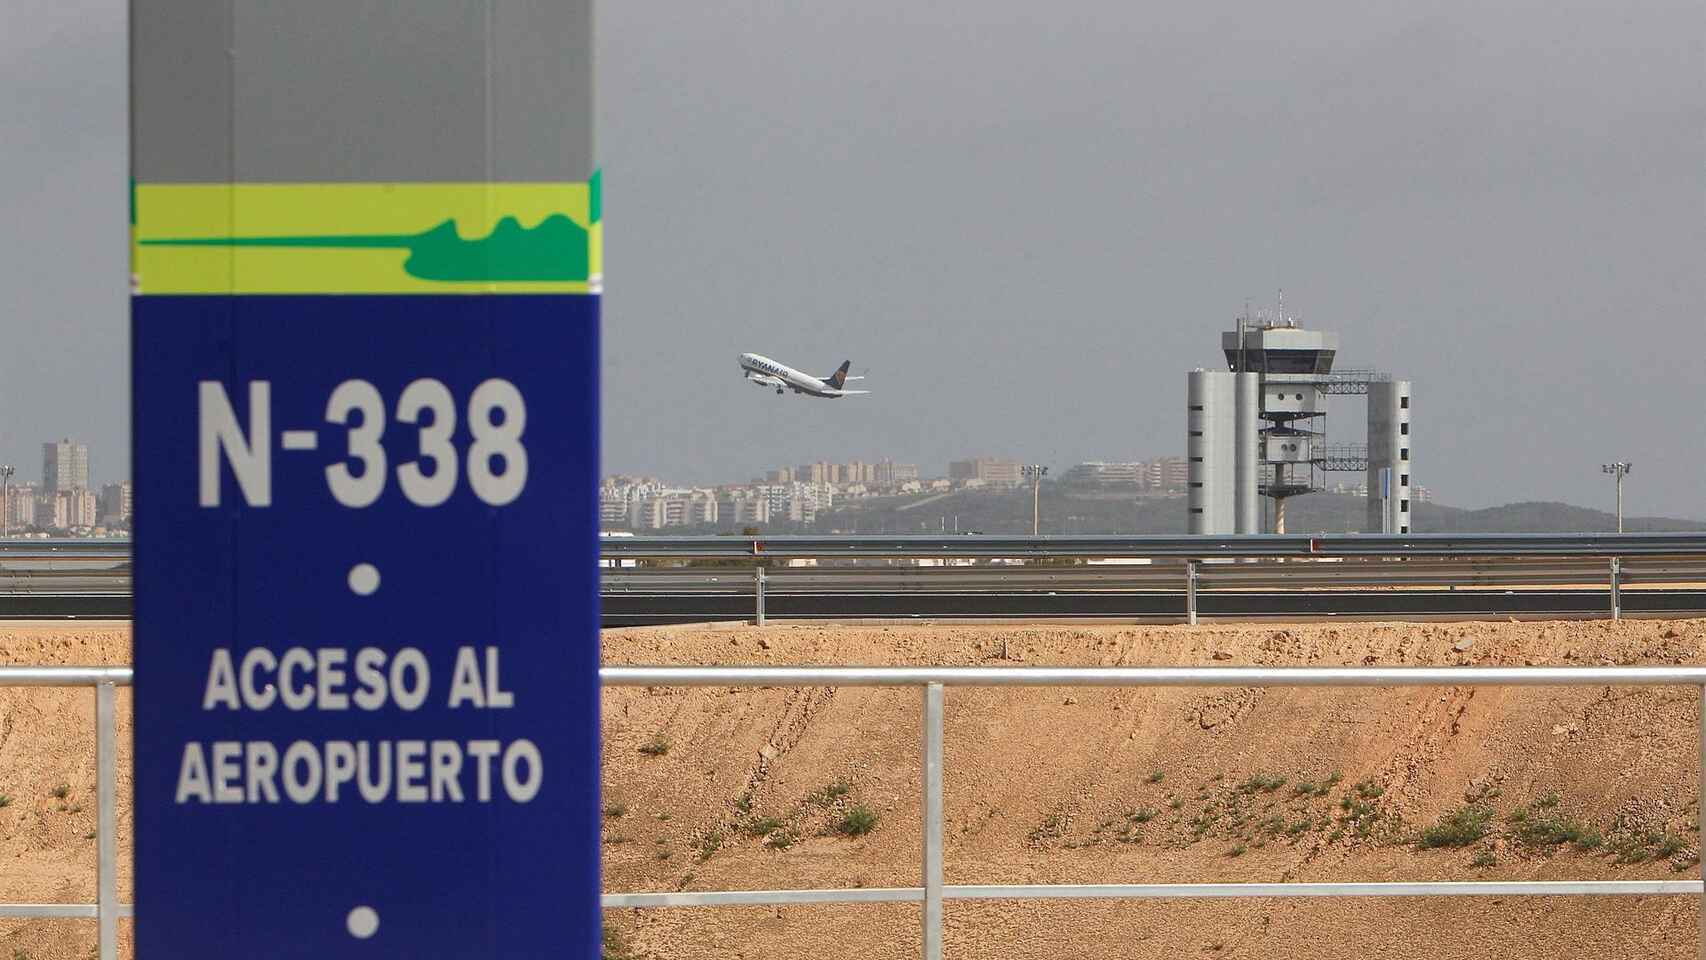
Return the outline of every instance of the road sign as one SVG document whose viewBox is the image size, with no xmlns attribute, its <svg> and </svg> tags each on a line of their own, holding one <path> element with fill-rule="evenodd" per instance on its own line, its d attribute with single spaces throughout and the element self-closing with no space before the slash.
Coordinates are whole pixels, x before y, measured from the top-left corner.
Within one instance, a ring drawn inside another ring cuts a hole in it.
<svg viewBox="0 0 1706 960">
<path fill-rule="evenodd" d="M 376 9 L 349 3 L 202 2 L 208 23 L 186 21 L 176 0 L 135 0 L 133 250 L 137 947 L 140 956 L 395 957 L 597 956 L 599 937 L 596 511 L 601 203 L 586 130 L 544 131 L 558 151 L 534 152 L 543 128 L 590 124 L 590 4 L 528 5 L 487 5 L 483 18 L 448 0 Z M 459 101 L 445 77 L 487 78 L 484 94 Z M 446 157 L 415 155 L 437 130 Z M 550 113 L 518 109 L 536 99 L 554 103 Z"/>
</svg>

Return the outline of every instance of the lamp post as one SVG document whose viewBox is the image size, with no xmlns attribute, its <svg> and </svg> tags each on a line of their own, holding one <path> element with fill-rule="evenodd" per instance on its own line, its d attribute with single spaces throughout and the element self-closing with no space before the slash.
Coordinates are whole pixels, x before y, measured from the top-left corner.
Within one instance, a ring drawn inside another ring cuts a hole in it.
<svg viewBox="0 0 1706 960">
<path fill-rule="evenodd" d="M 1040 481 L 1047 474 L 1048 469 L 1045 465 L 1024 465 L 1021 471 L 1024 476 L 1031 478 L 1033 486 L 1033 524 L 1032 533 L 1033 537 L 1038 536 L 1040 516 L 1039 506 L 1040 500 Z"/>
<path fill-rule="evenodd" d="M 1628 462 L 1616 462 L 1612 463 L 1602 464 L 1602 472 L 1614 476 L 1616 485 L 1616 505 L 1617 533 L 1623 533 L 1623 499 L 1622 490 L 1624 477 L 1630 472 L 1632 464 Z"/>
<path fill-rule="evenodd" d="M 11 465 L 0 465 L 0 539 L 9 538 L 9 523 L 10 513 L 9 482 L 15 471 L 15 467 Z"/>
</svg>

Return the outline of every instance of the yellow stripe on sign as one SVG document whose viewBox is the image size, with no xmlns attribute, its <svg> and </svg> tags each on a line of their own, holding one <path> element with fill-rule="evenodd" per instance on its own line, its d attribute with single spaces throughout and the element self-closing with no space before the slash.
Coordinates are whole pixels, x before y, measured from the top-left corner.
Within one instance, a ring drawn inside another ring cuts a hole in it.
<svg viewBox="0 0 1706 960">
<path fill-rule="evenodd" d="M 596 293 L 602 285 L 601 223 L 592 218 L 600 208 L 595 183 L 136 184 L 132 258 L 135 289 L 142 294 L 388 293 Z"/>
</svg>

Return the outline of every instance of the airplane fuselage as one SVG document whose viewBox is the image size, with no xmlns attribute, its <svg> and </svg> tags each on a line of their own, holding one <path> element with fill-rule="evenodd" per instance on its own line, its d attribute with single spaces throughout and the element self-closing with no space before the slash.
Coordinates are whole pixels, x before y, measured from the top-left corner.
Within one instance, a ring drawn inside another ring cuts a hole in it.
<svg viewBox="0 0 1706 960">
<path fill-rule="evenodd" d="M 836 387 L 821 378 L 807 374 L 756 353 L 743 353 L 737 358 L 745 380 L 756 385 L 775 389 L 778 394 L 791 390 L 796 393 L 817 397 L 835 399 L 857 391 L 848 391 Z"/>
</svg>

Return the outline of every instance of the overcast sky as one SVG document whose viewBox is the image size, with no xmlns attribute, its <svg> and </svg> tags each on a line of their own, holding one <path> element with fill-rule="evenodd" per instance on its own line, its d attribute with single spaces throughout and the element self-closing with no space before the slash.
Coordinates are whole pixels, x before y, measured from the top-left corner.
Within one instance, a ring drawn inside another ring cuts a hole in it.
<svg viewBox="0 0 1706 960">
<path fill-rule="evenodd" d="M 1009 455 L 1054 464 L 1183 453 L 1185 372 L 1218 363 L 1217 338 L 1249 300 L 1270 304 L 1279 288 L 1302 322 L 1341 333 L 1340 365 L 1378 367 L 1414 381 L 1414 479 L 1448 503 L 1470 506 L 1539 498 L 1610 507 L 1602 460 L 1631 459 L 1630 511 L 1706 518 L 1706 10 L 1696 0 L 1205 3 L 866 0 L 801 4 L 609 2 L 600 5 L 601 148 L 606 187 L 605 468 L 697 483 L 745 479 L 777 464 L 890 457 L 934 471 L 966 455 Z M 0 266 L 0 458 L 38 475 L 41 441 L 64 433 L 88 441 L 99 481 L 127 471 L 124 62 L 122 0 L 10 0 L 0 50 L 0 190 L 11 231 Z M 873 396 L 835 402 L 776 396 L 739 382 L 735 356 L 749 349 L 820 374 L 850 357 Z M 1361 403 L 1336 401 L 1327 425 L 1336 438 L 1361 437 Z"/>
</svg>

